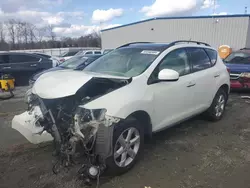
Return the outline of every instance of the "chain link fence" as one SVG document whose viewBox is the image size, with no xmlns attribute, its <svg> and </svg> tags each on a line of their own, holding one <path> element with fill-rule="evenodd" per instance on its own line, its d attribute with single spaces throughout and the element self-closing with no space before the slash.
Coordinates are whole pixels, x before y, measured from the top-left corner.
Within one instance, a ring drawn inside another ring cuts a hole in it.
<svg viewBox="0 0 250 188">
<path fill-rule="evenodd" d="M 89 50 L 100 50 L 100 48 L 85 47 L 83 48 L 80 47 L 76 48 L 59 48 L 43 49 L 35 49 L 19 50 L 12 50 L 8 52 L 27 52 L 31 53 L 33 52 L 42 53 L 52 56 L 58 56 L 70 50 L 70 49 L 74 49 Z"/>
</svg>

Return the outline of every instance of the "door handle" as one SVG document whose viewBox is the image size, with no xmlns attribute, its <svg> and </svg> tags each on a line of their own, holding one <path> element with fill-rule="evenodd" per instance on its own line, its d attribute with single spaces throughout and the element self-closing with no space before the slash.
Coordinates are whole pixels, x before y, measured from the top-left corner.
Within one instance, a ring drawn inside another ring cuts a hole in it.
<svg viewBox="0 0 250 188">
<path fill-rule="evenodd" d="M 188 87 L 192 87 L 196 85 L 195 83 L 190 83 L 186 86 Z"/>
<path fill-rule="evenodd" d="M 214 77 L 216 78 L 220 76 L 220 74 L 216 74 Z"/>
<path fill-rule="evenodd" d="M 33 64 L 29 66 L 34 67 L 38 65 L 36 64 Z"/>
<path fill-rule="evenodd" d="M 11 67 L 3 67 L 3 69 L 11 69 Z"/>
</svg>

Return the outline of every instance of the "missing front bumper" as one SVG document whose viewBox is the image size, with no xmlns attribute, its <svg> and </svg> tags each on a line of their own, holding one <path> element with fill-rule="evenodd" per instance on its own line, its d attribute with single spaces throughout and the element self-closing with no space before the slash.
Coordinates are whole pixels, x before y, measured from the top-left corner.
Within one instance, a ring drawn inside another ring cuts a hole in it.
<svg viewBox="0 0 250 188">
<path fill-rule="evenodd" d="M 22 113 L 22 114 L 14 116 L 13 120 L 12 121 L 12 128 L 16 130 L 22 134 L 28 141 L 34 144 L 37 144 L 52 141 L 53 139 L 53 137 L 47 132 L 45 130 L 44 132 L 42 127 L 37 127 L 35 124 L 36 120 L 33 115 L 31 115 L 27 112 Z"/>
<path fill-rule="evenodd" d="M 101 126 L 99 126 L 99 128 L 97 132 L 95 147 L 95 154 L 99 155 L 104 159 L 105 159 L 112 155 L 113 151 L 113 135 L 114 125 L 107 127 L 103 125 Z"/>
</svg>

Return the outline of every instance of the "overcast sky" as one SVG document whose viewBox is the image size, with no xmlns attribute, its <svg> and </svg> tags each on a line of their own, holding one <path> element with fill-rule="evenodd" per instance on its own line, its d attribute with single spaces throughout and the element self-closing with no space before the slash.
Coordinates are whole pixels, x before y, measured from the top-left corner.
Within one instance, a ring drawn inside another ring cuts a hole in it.
<svg viewBox="0 0 250 188">
<path fill-rule="evenodd" d="M 45 25 L 52 24 L 55 26 L 54 31 L 59 36 L 78 36 L 90 33 L 92 31 L 121 25 L 154 17 L 165 16 L 182 16 L 213 15 L 213 7 L 215 7 L 215 14 L 243 14 L 245 5 L 249 7 L 249 14 L 250 12 L 250 0 L 217 0 L 216 6 L 213 4 L 213 0 L 137 0 L 0 0 L 0 21 L 5 21 L 11 18 L 15 18 L 30 22 L 37 25 L 37 27 L 42 27 Z"/>
</svg>

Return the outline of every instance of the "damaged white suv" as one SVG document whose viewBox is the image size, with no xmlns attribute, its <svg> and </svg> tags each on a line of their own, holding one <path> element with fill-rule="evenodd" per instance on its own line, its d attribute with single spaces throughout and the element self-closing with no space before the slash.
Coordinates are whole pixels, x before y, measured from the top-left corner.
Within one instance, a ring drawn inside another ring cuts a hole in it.
<svg viewBox="0 0 250 188">
<path fill-rule="evenodd" d="M 204 112 L 211 120 L 219 120 L 223 115 L 227 101 L 230 88 L 229 72 L 218 55 L 216 50 L 204 43 L 192 41 L 177 41 L 169 44 L 147 43 L 132 43 L 124 45 L 96 60 L 83 71 L 65 70 L 45 73 L 36 81 L 32 89 L 27 95 L 28 111 L 20 115 L 15 116 L 12 122 L 12 127 L 20 132 L 31 142 L 36 144 L 53 139 L 59 155 L 69 159 L 77 152 L 78 145 L 91 156 L 98 160 L 98 164 L 103 165 L 117 173 L 124 172 L 132 167 L 142 150 L 145 136 L 169 127 Z"/>
</svg>

